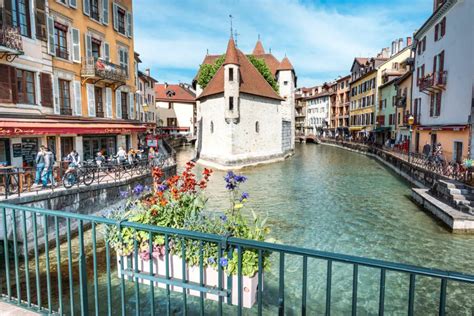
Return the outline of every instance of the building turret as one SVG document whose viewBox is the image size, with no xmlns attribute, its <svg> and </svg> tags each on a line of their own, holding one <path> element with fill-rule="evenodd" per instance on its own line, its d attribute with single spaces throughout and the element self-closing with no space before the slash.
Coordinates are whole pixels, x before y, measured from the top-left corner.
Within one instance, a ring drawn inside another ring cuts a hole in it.
<svg viewBox="0 0 474 316">
<path fill-rule="evenodd" d="M 239 121 L 240 114 L 239 111 L 239 104 L 240 82 L 240 65 L 238 56 L 238 52 L 235 46 L 234 38 L 230 38 L 228 44 L 224 64 L 223 62 L 224 72 L 224 88 L 225 110 L 225 119 L 227 123 L 234 122 L 236 125 Z"/>
<path fill-rule="evenodd" d="M 291 122 L 295 122 L 295 97 L 294 95 L 296 87 L 296 78 L 294 69 L 289 59 L 285 56 L 278 66 L 276 71 L 276 75 L 279 88 L 279 94 L 284 100 L 282 103 L 281 112 L 283 120 L 286 120 Z M 295 127 L 293 123 L 291 129 L 291 135 L 294 135 L 295 131 Z M 292 137 L 291 142 L 291 148 L 294 149 L 294 137 Z"/>
<path fill-rule="evenodd" d="M 260 40 L 259 38 L 256 44 L 252 54 L 255 55 L 261 55 L 265 54 L 265 51 L 261 41 Z"/>
</svg>

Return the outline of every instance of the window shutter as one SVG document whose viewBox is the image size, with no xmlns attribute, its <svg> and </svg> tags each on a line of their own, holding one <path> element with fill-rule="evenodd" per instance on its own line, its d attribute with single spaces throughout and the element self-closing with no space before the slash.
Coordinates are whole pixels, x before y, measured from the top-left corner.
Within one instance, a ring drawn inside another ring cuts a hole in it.
<svg viewBox="0 0 474 316">
<path fill-rule="evenodd" d="M 433 95 L 431 95 L 430 102 L 430 117 L 433 117 L 434 113 L 433 114 L 434 110 L 434 102 L 435 96 Z"/>
<path fill-rule="evenodd" d="M 105 111 L 106 117 L 111 118 L 112 118 L 112 89 L 110 88 L 105 88 L 106 104 Z"/>
<path fill-rule="evenodd" d="M 92 52 L 92 39 L 91 35 L 86 33 L 85 36 L 86 55 L 86 56 L 88 59 L 93 57 Z"/>
<path fill-rule="evenodd" d="M 73 8 L 77 8 L 77 0 L 69 0 L 69 6 Z"/>
<path fill-rule="evenodd" d="M 102 0 L 103 7 L 102 22 L 103 24 L 108 25 L 109 21 L 109 1 L 107 0 Z"/>
<path fill-rule="evenodd" d="M 54 27 L 54 21 L 53 17 L 49 16 L 47 18 L 48 21 L 47 26 L 48 24 L 47 30 L 48 28 L 48 53 L 53 56 L 55 56 L 56 55 L 55 50 L 55 46 Z"/>
<path fill-rule="evenodd" d="M 118 31 L 118 7 L 114 2 L 113 4 L 113 27 L 115 31 Z"/>
<path fill-rule="evenodd" d="M 52 84 L 51 75 L 46 73 L 40 73 L 40 79 L 41 101 L 41 105 L 45 107 L 53 107 L 53 89 Z"/>
<path fill-rule="evenodd" d="M 36 0 L 35 3 L 35 20 L 36 38 L 41 39 L 45 41 L 47 40 L 46 23 L 46 19 L 45 0 Z M 6 1 L 9 2 L 11 1 Z"/>
<path fill-rule="evenodd" d="M 94 85 L 92 84 L 86 84 L 87 95 L 88 111 L 89 117 L 94 117 L 96 116 L 95 107 L 95 98 Z"/>
<path fill-rule="evenodd" d="M 439 72 L 443 72 L 444 70 L 444 49 L 439 55 Z"/>
<path fill-rule="evenodd" d="M 132 13 L 128 11 L 126 13 L 126 24 L 127 30 L 126 28 L 127 36 L 131 38 L 132 36 Z"/>
<path fill-rule="evenodd" d="M 82 102 L 81 89 L 81 85 L 80 81 L 76 80 L 73 81 L 74 101 L 75 115 L 80 116 L 82 116 Z"/>
<path fill-rule="evenodd" d="M 433 58 L 433 76 L 435 76 L 437 65 L 437 56 L 436 54 Z"/>
<path fill-rule="evenodd" d="M 54 109 L 54 113 L 56 114 L 60 114 L 59 94 L 58 78 L 57 77 L 53 77 L 53 95 Z"/>
<path fill-rule="evenodd" d="M 3 1 L 3 9 L 4 13 L 2 19 L 3 17 L 3 25 L 8 26 L 12 26 L 12 2 L 10 1 Z"/>
<path fill-rule="evenodd" d="M 434 41 L 437 41 L 438 40 L 439 24 L 436 24 L 435 26 Z"/>
<path fill-rule="evenodd" d="M 14 103 L 16 99 L 14 96 L 14 88 L 16 92 L 16 79 L 15 68 L 5 64 L 0 64 L 0 102 L 9 103 Z"/>
<path fill-rule="evenodd" d="M 79 29 L 73 28 L 71 28 L 72 48 L 72 61 L 80 63 L 81 62 L 80 49 L 80 33 Z"/>
<path fill-rule="evenodd" d="M 441 104 L 442 97 L 442 93 L 440 92 L 439 91 L 436 95 L 436 116 L 440 116 Z"/>
<path fill-rule="evenodd" d="M 135 106 L 134 99 L 134 94 L 132 93 L 128 93 L 129 101 L 129 117 L 130 119 L 134 119 L 134 110 Z"/>
<path fill-rule="evenodd" d="M 109 43 L 105 42 L 102 42 L 102 58 L 107 61 L 110 61 L 110 48 Z"/>
<path fill-rule="evenodd" d="M 441 29 L 440 34 L 441 32 L 441 36 L 442 38 L 445 34 L 446 30 L 446 17 L 444 17 L 441 22 Z"/>
<path fill-rule="evenodd" d="M 116 90 L 115 92 L 116 96 L 115 95 L 116 103 L 116 117 L 118 118 L 122 118 L 121 98 L 121 92 L 120 90 Z"/>
<path fill-rule="evenodd" d="M 88 16 L 90 16 L 90 0 L 83 0 L 83 13 Z"/>
</svg>

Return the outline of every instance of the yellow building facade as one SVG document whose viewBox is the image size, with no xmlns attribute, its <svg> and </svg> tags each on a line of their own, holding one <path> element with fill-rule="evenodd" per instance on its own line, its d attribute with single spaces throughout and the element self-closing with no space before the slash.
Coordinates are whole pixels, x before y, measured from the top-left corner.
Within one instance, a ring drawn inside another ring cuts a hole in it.
<svg viewBox="0 0 474 316">
<path fill-rule="evenodd" d="M 376 69 L 372 69 L 360 76 L 361 77 L 354 78 L 350 85 L 351 89 L 350 108 L 350 130 L 352 135 L 365 134 L 374 130 L 375 119 L 376 82 L 377 72 Z"/>
<path fill-rule="evenodd" d="M 71 122 L 57 138 L 57 156 L 64 157 L 70 150 L 75 149 L 86 159 L 91 159 L 100 151 L 109 156 L 114 155 L 119 147 L 127 148 L 138 148 L 138 135 L 146 129 L 138 120 L 135 95 L 137 91 L 137 70 L 134 57 L 133 16 L 132 0 L 50 0 L 49 5 L 49 13 L 47 17 L 47 53 L 53 56 L 53 70 L 52 85 L 54 112 L 61 119 L 66 119 Z"/>
</svg>

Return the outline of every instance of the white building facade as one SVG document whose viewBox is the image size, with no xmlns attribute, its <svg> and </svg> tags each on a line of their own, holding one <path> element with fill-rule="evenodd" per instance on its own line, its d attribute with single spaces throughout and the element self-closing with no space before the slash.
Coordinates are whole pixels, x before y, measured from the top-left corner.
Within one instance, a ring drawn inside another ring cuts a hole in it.
<svg viewBox="0 0 474 316">
<path fill-rule="evenodd" d="M 472 60 L 474 53 L 474 29 L 472 20 L 474 16 L 474 2 L 463 0 L 447 0 L 443 1 L 435 0 L 433 13 L 415 35 L 416 45 L 412 99 L 412 113 L 419 119 L 420 123 L 415 133 L 414 142 L 415 149 L 421 147 L 426 143 L 434 144 L 441 143 L 446 160 L 460 161 L 468 156 L 473 157 L 473 152 L 468 150 L 472 138 L 470 134 L 472 114 L 474 73 L 474 64 Z"/>
</svg>

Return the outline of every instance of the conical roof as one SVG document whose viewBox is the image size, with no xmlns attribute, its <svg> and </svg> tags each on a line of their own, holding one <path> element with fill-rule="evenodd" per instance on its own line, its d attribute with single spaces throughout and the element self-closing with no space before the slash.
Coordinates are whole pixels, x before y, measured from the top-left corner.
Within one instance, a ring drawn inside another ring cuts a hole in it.
<svg viewBox="0 0 474 316">
<path fill-rule="evenodd" d="M 277 69 L 277 71 L 291 70 L 294 71 L 294 69 L 291 63 L 287 57 L 285 56 L 284 58 L 279 65 Z"/>
<path fill-rule="evenodd" d="M 232 37 L 229 40 L 226 53 L 225 59 L 223 64 L 225 65 L 228 64 L 232 64 L 239 65 L 238 53 L 236 47 L 235 48 L 235 43 Z"/>
<path fill-rule="evenodd" d="M 261 55 L 265 54 L 265 51 L 263 46 L 260 40 L 258 40 L 256 44 L 252 54 L 255 55 Z"/>
</svg>

